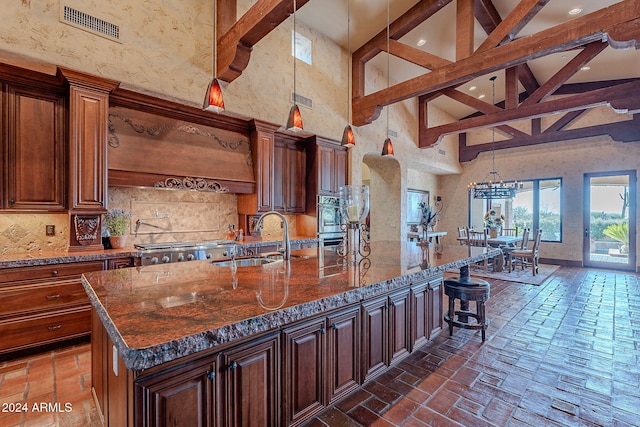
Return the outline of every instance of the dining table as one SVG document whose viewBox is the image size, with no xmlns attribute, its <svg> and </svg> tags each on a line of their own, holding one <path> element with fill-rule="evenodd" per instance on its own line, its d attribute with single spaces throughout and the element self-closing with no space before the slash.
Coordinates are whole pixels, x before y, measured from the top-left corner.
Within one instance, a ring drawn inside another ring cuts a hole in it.
<svg viewBox="0 0 640 427">
<path fill-rule="evenodd" d="M 521 242 L 523 238 L 522 236 L 499 236 L 495 237 L 487 237 L 487 246 L 495 248 L 503 248 L 503 256 L 497 256 L 494 258 L 492 263 L 494 272 L 499 272 L 503 271 L 505 264 L 505 257 L 508 250 L 506 252 L 504 248 L 515 248 L 517 244 Z M 464 244 L 468 241 L 466 237 L 458 237 L 457 240 Z"/>
</svg>

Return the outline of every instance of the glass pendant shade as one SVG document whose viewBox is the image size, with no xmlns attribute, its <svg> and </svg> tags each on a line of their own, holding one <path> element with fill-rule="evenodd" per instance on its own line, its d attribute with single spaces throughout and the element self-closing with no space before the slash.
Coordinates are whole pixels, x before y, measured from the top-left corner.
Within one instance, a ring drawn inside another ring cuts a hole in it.
<svg viewBox="0 0 640 427">
<path fill-rule="evenodd" d="M 349 223 L 364 223 L 369 212 L 369 187 L 365 185 L 347 185 L 339 188 L 339 203 L 342 217 Z"/>
<path fill-rule="evenodd" d="M 286 127 L 287 130 L 297 132 L 303 130 L 303 124 L 301 114 L 298 106 L 295 103 L 290 110 L 288 119 Z"/>
<path fill-rule="evenodd" d="M 350 125 L 347 125 L 344 130 L 342 139 L 341 144 L 342 146 L 346 146 L 348 148 L 355 146 L 355 138 L 354 133 Z"/>
<path fill-rule="evenodd" d="M 382 156 L 392 156 L 394 155 L 394 151 L 392 142 L 388 136 L 384 142 L 382 152 Z"/>
<path fill-rule="evenodd" d="M 203 107 L 204 110 L 211 111 L 217 113 L 223 112 L 225 109 L 223 97 L 221 88 L 217 79 L 213 77 L 213 79 L 209 85 Z"/>
</svg>

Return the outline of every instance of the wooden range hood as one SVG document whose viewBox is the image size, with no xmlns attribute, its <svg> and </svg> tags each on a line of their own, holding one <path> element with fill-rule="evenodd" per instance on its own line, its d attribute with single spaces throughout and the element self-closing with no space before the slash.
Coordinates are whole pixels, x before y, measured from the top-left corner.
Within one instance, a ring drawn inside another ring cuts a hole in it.
<svg viewBox="0 0 640 427">
<path fill-rule="evenodd" d="M 236 193 L 255 193 L 255 182 L 249 138 L 253 121 L 205 112 L 196 108 L 187 106 L 118 88 L 110 95 L 108 145 L 108 181 L 110 186 L 167 188 Z"/>
</svg>

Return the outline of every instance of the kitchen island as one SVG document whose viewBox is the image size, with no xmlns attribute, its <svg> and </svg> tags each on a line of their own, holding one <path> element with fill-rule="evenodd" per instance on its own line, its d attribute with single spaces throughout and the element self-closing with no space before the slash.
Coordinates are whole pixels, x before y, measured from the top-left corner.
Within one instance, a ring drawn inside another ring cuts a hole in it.
<svg viewBox="0 0 640 427">
<path fill-rule="evenodd" d="M 370 257 L 347 264 L 331 249 L 308 249 L 293 252 L 290 261 L 279 261 L 252 267 L 239 267 L 233 263 L 217 264 L 206 261 L 148 266 L 84 274 L 83 283 L 93 307 L 92 348 L 93 385 L 96 399 L 108 425 L 249 425 L 298 425 L 382 372 L 439 332 L 442 326 L 442 274 L 453 267 L 468 273 L 467 265 L 500 254 L 499 250 L 446 245 L 440 253 L 414 243 L 374 242 Z"/>
</svg>

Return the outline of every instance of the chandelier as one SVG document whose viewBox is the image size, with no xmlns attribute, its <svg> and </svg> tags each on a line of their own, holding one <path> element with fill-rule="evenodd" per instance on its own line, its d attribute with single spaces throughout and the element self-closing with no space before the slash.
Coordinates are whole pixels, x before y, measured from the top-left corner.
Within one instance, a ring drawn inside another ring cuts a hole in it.
<svg viewBox="0 0 640 427">
<path fill-rule="evenodd" d="M 469 193 L 476 199 L 511 199 L 515 197 L 516 191 L 520 184 L 516 181 L 512 182 L 505 182 L 495 168 L 495 127 L 492 127 L 492 170 L 487 174 L 482 182 L 471 182 L 468 186 Z M 492 82 L 492 104 L 495 105 L 495 84 L 496 76 L 492 76 L 490 79 Z"/>
</svg>

